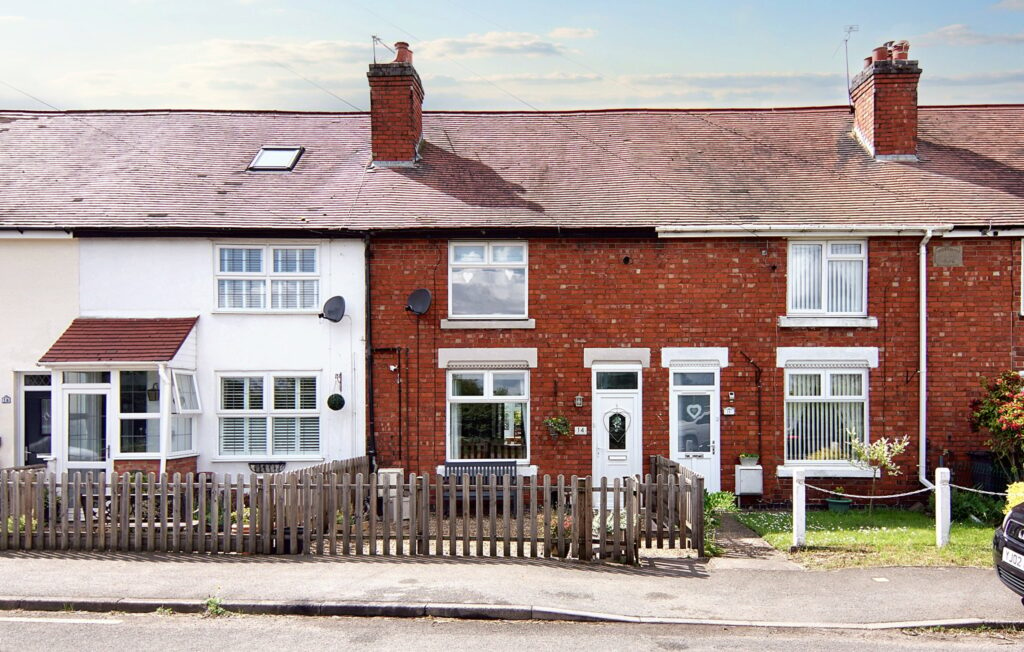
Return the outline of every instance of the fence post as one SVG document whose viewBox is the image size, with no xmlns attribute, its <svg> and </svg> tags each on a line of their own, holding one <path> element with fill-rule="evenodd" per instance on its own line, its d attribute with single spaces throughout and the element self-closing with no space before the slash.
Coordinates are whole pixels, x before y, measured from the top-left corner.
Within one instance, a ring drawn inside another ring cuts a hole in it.
<svg viewBox="0 0 1024 652">
<path fill-rule="evenodd" d="M 805 480 L 805 471 L 802 469 L 794 469 L 792 478 L 793 486 L 793 537 L 792 548 L 797 549 L 806 546 L 806 506 L 805 497 L 806 493 Z"/>
<path fill-rule="evenodd" d="M 950 480 L 950 470 L 946 468 L 937 468 L 935 478 L 935 493 L 936 547 L 943 547 L 949 544 L 951 509 Z"/>
</svg>

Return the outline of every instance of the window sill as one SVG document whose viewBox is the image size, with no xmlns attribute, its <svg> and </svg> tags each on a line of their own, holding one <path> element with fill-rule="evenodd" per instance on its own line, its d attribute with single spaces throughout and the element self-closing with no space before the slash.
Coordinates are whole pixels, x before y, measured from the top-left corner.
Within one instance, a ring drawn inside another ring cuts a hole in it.
<svg viewBox="0 0 1024 652">
<path fill-rule="evenodd" d="M 779 316 L 778 325 L 785 328 L 878 328 L 878 322 L 877 317 L 807 317 Z"/>
<path fill-rule="evenodd" d="M 269 462 L 308 462 L 319 463 L 327 461 L 323 457 L 293 456 L 278 455 L 274 456 L 242 456 L 232 457 L 220 456 L 212 458 L 210 461 L 214 463 L 230 463 Z"/>
<path fill-rule="evenodd" d="M 538 466 L 525 463 L 517 463 L 517 472 L 519 477 L 536 477 L 538 472 Z M 438 465 L 435 472 L 439 475 L 443 475 L 445 469 L 444 465 Z M 448 460 L 451 462 L 467 462 L 478 461 L 480 460 Z M 486 460 L 489 461 L 505 461 L 503 460 Z"/>
<path fill-rule="evenodd" d="M 845 464 L 831 465 L 795 464 L 791 463 L 787 465 L 777 467 L 777 477 L 793 477 L 793 470 L 800 469 L 805 471 L 805 477 L 834 478 L 869 478 L 875 475 L 873 471 Z"/>
<path fill-rule="evenodd" d="M 173 452 L 168 454 L 166 459 L 171 460 L 188 458 L 189 457 L 198 457 L 198 452 L 194 450 L 190 451 L 183 451 Z"/>
<path fill-rule="evenodd" d="M 536 329 L 535 319 L 500 320 L 472 320 L 450 319 L 442 319 L 440 323 L 441 329 L 446 330 L 471 329 Z"/>
<path fill-rule="evenodd" d="M 235 310 L 227 309 L 213 309 L 210 314 L 227 315 L 320 315 L 319 309 L 288 310 L 252 309 L 239 309 Z"/>
</svg>

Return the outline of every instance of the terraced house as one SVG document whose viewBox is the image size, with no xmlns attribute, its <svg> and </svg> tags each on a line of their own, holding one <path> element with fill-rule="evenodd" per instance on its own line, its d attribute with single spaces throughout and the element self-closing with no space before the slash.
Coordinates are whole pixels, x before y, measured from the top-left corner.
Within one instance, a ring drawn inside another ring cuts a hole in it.
<svg viewBox="0 0 1024 652">
<path fill-rule="evenodd" d="M 867 474 L 846 462 L 849 439 L 910 435 L 916 444 L 901 462 L 907 475 L 883 479 L 886 488 L 915 487 L 942 460 L 955 468 L 984 443 L 966 424 L 978 377 L 1021 366 L 1021 256 L 1024 237 L 1024 105 L 918 107 L 919 66 L 900 42 L 878 49 L 853 81 L 852 106 L 759 110 L 629 110 L 542 112 L 422 112 L 425 89 L 404 43 L 394 62 L 369 66 L 370 114 L 173 111 L 0 114 L 0 262 L 4 277 L 0 374 L 0 459 L 7 465 L 52 458 L 57 468 L 145 468 L 239 471 L 251 463 L 296 465 L 369 451 L 380 465 L 422 474 L 464 460 L 514 461 L 518 473 L 617 476 L 648 472 L 647 455 L 670 456 L 704 475 L 709 489 L 734 489 L 770 500 L 784 496 L 794 468 L 854 488 Z M 761 463 L 736 486 L 739 454 L 759 453 Z M 343 316 L 322 306 L 335 295 L 344 299 Z"/>
</svg>

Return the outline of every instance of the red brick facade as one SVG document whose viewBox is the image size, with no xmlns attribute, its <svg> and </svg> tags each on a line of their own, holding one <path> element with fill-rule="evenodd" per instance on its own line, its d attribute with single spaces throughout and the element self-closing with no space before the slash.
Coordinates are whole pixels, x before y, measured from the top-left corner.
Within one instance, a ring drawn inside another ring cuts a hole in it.
<svg viewBox="0 0 1024 652">
<path fill-rule="evenodd" d="M 917 486 L 918 380 L 918 238 L 870 238 L 868 314 L 878 318 L 878 328 L 791 328 L 779 326 L 778 318 L 786 313 L 786 239 L 615 239 L 577 238 L 529 238 L 529 314 L 537 328 L 517 330 L 443 330 L 439 321 L 447 317 L 447 239 L 383 239 L 372 242 L 372 312 L 374 340 L 375 353 L 375 421 L 380 466 L 404 466 L 408 471 L 429 472 L 445 461 L 446 414 L 445 370 L 438 368 L 437 349 L 467 347 L 536 347 L 539 365 L 530 374 L 530 461 L 541 473 L 590 474 L 592 462 L 590 436 L 554 442 L 541 422 L 548 415 L 564 413 L 574 426 L 591 424 L 591 370 L 583 366 L 584 347 L 643 347 L 651 349 L 651 366 L 643 371 L 643 455 L 648 455 L 669 453 L 669 373 L 659 364 L 662 347 L 729 347 L 729 366 L 721 371 L 721 404 L 736 409 L 736 415 L 721 417 L 722 489 L 734 489 L 733 467 L 740 452 L 761 451 L 767 500 L 785 499 L 789 480 L 776 478 L 776 467 L 783 463 L 783 370 L 776 367 L 777 346 L 878 347 L 880 364 L 869 373 L 869 414 L 871 438 L 911 435 L 913 446 L 900 460 L 905 475 L 883 479 L 882 490 Z M 968 402 L 976 394 L 979 374 L 991 375 L 1010 366 L 1019 306 L 1019 241 L 1012 239 L 966 239 L 952 243 L 963 247 L 963 267 L 939 268 L 932 265 L 931 250 L 951 242 L 934 240 L 929 251 L 930 470 L 944 449 L 953 451 L 952 463 L 965 460 L 967 451 L 982 448 L 982 436 L 968 431 Z M 404 309 L 408 293 L 423 286 L 435 297 L 431 311 L 419 318 Z M 741 351 L 763 369 L 763 440 L 757 439 L 757 403 L 753 369 Z M 820 480 L 854 490 L 868 481 L 843 478 Z M 582 409 L 572 406 L 577 393 L 585 397 Z M 398 388 L 405 387 L 400 416 Z M 392 372 L 401 354 L 402 370 Z"/>
<path fill-rule="evenodd" d="M 160 460 L 134 459 L 121 459 L 113 461 L 114 473 L 132 473 L 136 472 L 151 473 L 159 475 L 160 467 Z M 189 456 L 180 458 L 168 459 L 166 465 L 166 473 L 170 476 L 179 473 L 183 479 L 187 473 L 197 473 L 197 456 Z"/>
</svg>

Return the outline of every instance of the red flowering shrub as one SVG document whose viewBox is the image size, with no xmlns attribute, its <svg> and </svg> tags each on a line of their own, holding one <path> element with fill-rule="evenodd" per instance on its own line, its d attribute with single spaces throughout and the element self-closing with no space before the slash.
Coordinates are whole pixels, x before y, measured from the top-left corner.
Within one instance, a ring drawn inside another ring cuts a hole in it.
<svg viewBox="0 0 1024 652">
<path fill-rule="evenodd" d="M 991 439 L 987 442 L 993 453 L 997 464 L 1001 467 L 1006 477 L 1012 482 L 1024 480 L 1024 379 L 1016 371 L 1007 371 L 992 379 L 982 379 L 983 396 L 971 403 L 971 424 L 973 428 L 987 433 Z"/>
</svg>

